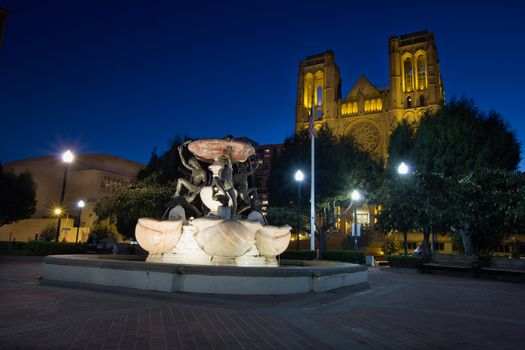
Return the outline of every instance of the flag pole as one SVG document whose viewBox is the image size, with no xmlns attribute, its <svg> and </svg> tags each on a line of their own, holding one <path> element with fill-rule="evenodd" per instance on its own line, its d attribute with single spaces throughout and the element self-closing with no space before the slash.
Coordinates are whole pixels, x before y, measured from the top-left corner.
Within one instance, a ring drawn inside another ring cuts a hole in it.
<svg viewBox="0 0 525 350">
<path fill-rule="evenodd" d="M 311 203 L 310 212 L 310 250 L 315 251 L 315 127 L 314 123 L 315 111 L 315 103 L 313 98 L 312 100 L 312 110 L 311 112 L 309 129 L 311 142 L 311 192 L 310 205 Z"/>
</svg>

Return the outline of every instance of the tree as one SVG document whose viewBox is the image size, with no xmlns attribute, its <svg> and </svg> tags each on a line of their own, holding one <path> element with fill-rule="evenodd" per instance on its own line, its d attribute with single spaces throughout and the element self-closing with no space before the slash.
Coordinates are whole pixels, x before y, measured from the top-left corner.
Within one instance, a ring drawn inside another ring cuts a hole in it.
<svg viewBox="0 0 525 350">
<path fill-rule="evenodd" d="M 320 254 L 324 251 L 324 243 L 326 234 L 335 228 L 336 216 L 336 206 L 347 202 L 352 189 L 358 188 L 368 194 L 367 198 L 372 202 L 374 198 L 374 190 L 379 187 L 382 179 L 382 168 L 380 163 L 372 159 L 369 154 L 359 149 L 351 136 L 336 137 L 327 126 L 323 126 L 316 136 L 316 211 L 321 219 L 316 230 L 316 235 L 319 240 Z M 270 181 L 270 198 L 272 205 L 284 207 L 289 206 L 296 196 L 296 184 L 293 179 L 293 175 L 298 168 L 306 173 L 310 173 L 310 139 L 306 130 L 288 138 L 284 141 L 284 148 L 280 155 L 272 161 L 272 171 Z M 308 201 L 304 201 L 304 211 L 307 210 Z"/>
<path fill-rule="evenodd" d="M 0 163 L 0 226 L 12 223 L 24 219 L 29 218 L 36 212 L 36 186 L 29 171 L 17 175 L 12 173 L 4 172 Z"/>
<path fill-rule="evenodd" d="M 495 215 L 495 208 L 509 206 L 509 201 L 499 194 L 504 186 L 498 178 L 503 171 L 509 175 L 515 171 L 520 158 L 520 149 L 514 133 L 495 111 L 486 115 L 480 112 L 470 100 L 463 99 L 459 100 L 454 99 L 434 115 L 427 114 L 422 118 L 412 138 L 406 136 L 406 124 L 402 124 L 394 131 L 393 136 L 400 135 L 398 140 L 394 137 L 389 151 L 394 155 L 387 166 L 391 179 L 386 182 L 382 192 L 382 201 L 385 207 L 378 219 L 381 227 L 403 231 L 409 227 L 416 230 L 422 230 L 424 235 L 424 255 L 428 258 L 428 237 L 438 232 L 448 232 L 456 230 L 461 235 L 466 254 L 472 254 L 474 250 L 483 250 L 493 246 L 500 236 L 493 230 L 487 232 L 481 222 L 502 228 L 506 227 L 506 214 Z M 404 156 L 411 161 L 413 170 L 410 180 L 405 183 L 393 179 L 394 162 Z M 490 218 L 490 221 L 479 220 L 482 218 Z M 487 240 L 487 235 L 492 235 L 492 239 Z"/>
<path fill-rule="evenodd" d="M 150 217 L 160 219 L 163 215 L 167 208 L 175 189 L 173 182 L 164 185 L 156 183 L 155 175 L 144 180 L 136 180 L 128 187 L 120 185 L 114 188 L 114 193 L 110 196 L 105 197 L 96 203 L 94 210 L 95 214 L 99 217 L 99 220 L 110 219 L 115 221 L 117 230 L 125 237 L 130 238 L 134 238 L 135 227 L 139 218 L 144 217 Z"/>
</svg>

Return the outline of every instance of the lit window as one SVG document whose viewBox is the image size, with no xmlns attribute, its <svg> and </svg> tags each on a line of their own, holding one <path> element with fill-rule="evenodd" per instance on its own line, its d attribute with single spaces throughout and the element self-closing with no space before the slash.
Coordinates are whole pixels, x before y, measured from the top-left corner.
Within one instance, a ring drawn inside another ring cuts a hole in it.
<svg viewBox="0 0 525 350">
<path fill-rule="evenodd" d="M 412 97 L 410 96 L 409 95 L 406 99 L 406 108 L 411 108 L 412 106 Z"/>
</svg>

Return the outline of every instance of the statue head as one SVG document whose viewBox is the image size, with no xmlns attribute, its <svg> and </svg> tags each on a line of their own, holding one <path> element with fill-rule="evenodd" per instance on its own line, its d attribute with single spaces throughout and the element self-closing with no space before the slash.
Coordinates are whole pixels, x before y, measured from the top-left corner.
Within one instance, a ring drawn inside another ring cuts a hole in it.
<svg viewBox="0 0 525 350">
<path fill-rule="evenodd" d="M 200 169 L 201 167 L 201 166 L 197 159 L 196 158 L 192 158 L 188 160 L 189 165 L 194 168 L 196 169 Z"/>
</svg>

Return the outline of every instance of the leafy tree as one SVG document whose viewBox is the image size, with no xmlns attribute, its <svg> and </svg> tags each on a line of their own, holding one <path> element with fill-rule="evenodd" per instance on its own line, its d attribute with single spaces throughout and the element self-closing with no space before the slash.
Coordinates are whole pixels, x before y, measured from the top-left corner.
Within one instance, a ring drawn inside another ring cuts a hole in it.
<svg viewBox="0 0 525 350">
<path fill-rule="evenodd" d="M 369 154 L 360 150 L 350 135 L 342 137 L 336 137 L 327 126 L 323 126 L 316 136 L 316 211 L 321 219 L 316 229 L 321 255 L 324 250 L 324 239 L 327 233 L 334 229 L 336 214 L 336 205 L 341 204 L 347 201 L 351 190 L 357 188 L 368 194 L 367 198 L 373 202 L 374 189 L 379 187 L 382 177 L 382 168 L 380 164 L 372 159 Z M 280 155 L 272 161 L 272 171 L 270 181 L 270 198 L 273 205 L 280 206 L 289 206 L 296 198 L 297 185 L 293 179 L 293 175 L 298 168 L 306 173 L 310 173 L 310 139 L 306 130 L 288 138 L 284 141 L 284 148 Z M 308 201 L 304 201 L 302 210 L 307 211 Z M 301 188 L 305 190 L 306 185 Z"/>
<path fill-rule="evenodd" d="M 51 241 L 55 239 L 57 230 L 57 224 L 55 223 L 49 223 L 41 232 L 39 235 L 40 239 L 47 241 Z"/>
<path fill-rule="evenodd" d="M 163 185 L 157 183 L 154 176 L 145 180 L 141 180 L 134 181 L 130 187 L 120 186 L 116 187 L 113 195 L 102 198 L 95 206 L 94 211 L 101 221 L 108 218 L 115 221 L 117 230 L 125 237 L 130 238 L 134 238 L 135 227 L 139 218 L 144 217 L 151 217 L 160 219 L 164 213 L 176 188 L 172 182 Z"/>
<path fill-rule="evenodd" d="M 397 242 L 397 237 L 395 233 L 391 232 L 386 235 L 385 239 L 385 243 L 383 244 L 382 249 L 385 255 L 392 255 L 396 253 L 399 250 L 400 246 L 398 240 Z"/>
<path fill-rule="evenodd" d="M 370 225 L 361 225 L 361 235 L 357 238 L 358 248 L 364 248 L 369 246 L 373 238 L 373 233 L 372 229 Z M 356 237 L 351 235 L 346 235 L 341 244 L 344 250 L 355 250 L 355 245 Z"/>
<path fill-rule="evenodd" d="M 24 219 L 29 218 L 35 213 L 36 207 L 36 186 L 29 171 L 17 175 L 12 173 L 4 172 L 2 167 L 0 164 L 0 226 L 8 224 Z"/>
<path fill-rule="evenodd" d="M 378 219 L 380 227 L 386 230 L 395 229 L 405 233 L 407 229 L 422 230 L 424 235 L 424 256 L 429 257 L 428 238 L 438 232 L 457 231 L 461 237 L 466 254 L 472 254 L 474 250 L 490 249 L 502 236 L 493 229 L 486 231 L 487 225 L 503 230 L 509 227 L 507 216 L 502 210 L 498 212 L 497 208 L 512 207 L 510 198 L 500 195 L 512 189 L 511 179 L 520 159 L 520 149 L 514 133 L 495 111 L 486 115 L 478 111 L 471 100 L 462 99 L 454 100 L 439 110 L 435 115 L 427 114 L 421 120 L 412 137 L 405 122 L 394 131 L 389 151 L 392 155 L 387 166 L 390 177 L 385 183 L 381 191 L 384 208 Z M 411 163 L 413 171 L 408 180 L 396 179 L 394 169 L 404 156 Z M 508 175 L 508 180 L 503 181 L 501 171 Z M 513 197 L 513 202 L 516 206 L 520 201 Z"/>
</svg>

